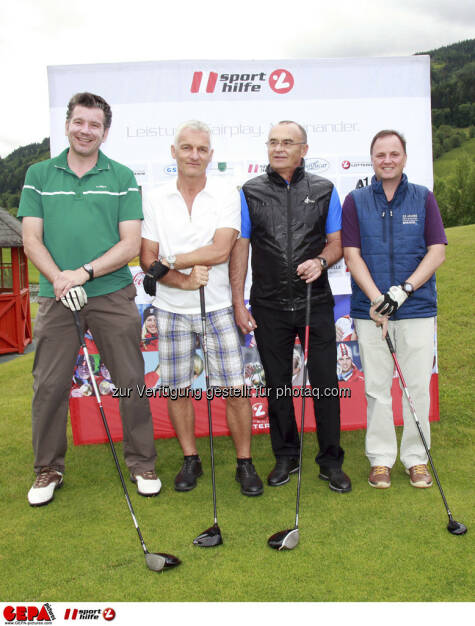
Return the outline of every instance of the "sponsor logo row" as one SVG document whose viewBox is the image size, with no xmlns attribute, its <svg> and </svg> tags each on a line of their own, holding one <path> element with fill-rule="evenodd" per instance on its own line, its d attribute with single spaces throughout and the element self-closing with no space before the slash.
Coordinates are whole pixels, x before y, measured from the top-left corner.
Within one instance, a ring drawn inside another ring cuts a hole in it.
<svg viewBox="0 0 475 626">
<path fill-rule="evenodd" d="M 116 611 L 111 607 L 93 609 L 75 608 L 64 608 L 64 615 L 60 615 L 58 610 L 54 611 L 49 602 L 41 605 L 6 605 L 3 610 L 4 624 L 43 624 L 50 623 L 62 617 L 64 621 L 93 620 L 100 620 L 111 621 L 115 619 L 116 615 Z"/>
<path fill-rule="evenodd" d="M 315 157 L 315 158 L 305 158 L 305 165 L 306 171 L 317 174 L 329 170 L 334 166 L 342 172 L 372 169 L 372 164 L 368 159 L 364 160 L 350 160 L 344 159 L 339 162 L 335 163 L 323 158 Z M 208 168 L 209 173 L 225 172 L 229 173 L 239 164 L 224 162 L 211 162 Z M 248 174 L 253 175 L 261 174 L 266 171 L 267 163 L 249 162 L 244 167 Z M 174 176 L 178 173 L 176 163 L 170 163 L 163 168 L 163 173 L 168 176 Z M 144 171 L 135 171 L 136 176 L 144 175 Z M 243 163 L 238 166 L 242 167 Z"/>
</svg>

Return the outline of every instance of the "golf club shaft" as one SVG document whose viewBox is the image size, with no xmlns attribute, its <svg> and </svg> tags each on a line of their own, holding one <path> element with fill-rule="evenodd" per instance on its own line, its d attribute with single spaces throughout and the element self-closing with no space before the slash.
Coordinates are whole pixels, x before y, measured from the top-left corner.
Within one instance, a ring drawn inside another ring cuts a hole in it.
<svg viewBox="0 0 475 626">
<path fill-rule="evenodd" d="M 212 485 L 214 517 L 214 523 L 217 524 L 216 484 L 215 479 L 215 471 L 214 454 L 212 422 L 211 401 L 208 390 L 209 390 L 209 366 L 207 346 L 206 327 L 206 306 L 205 301 L 204 286 L 201 286 L 199 290 L 200 294 L 200 303 L 202 327 L 202 344 L 204 360 L 205 376 L 207 399 L 208 418 L 209 430 L 209 439 L 211 462 Z"/>
<path fill-rule="evenodd" d="M 300 434 L 299 457 L 299 465 L 297 491 L 296 508 L 295 528 L 298 528 L 299 508 L 300 499 L 301 479 L 303 452 L 303 443 L 305 414 L 305 401 L 306 399 L 305 392 L 307 376 L 310 322 L 311 300 L 312 283 L 308 283 L 307 288 L 306 301 L 304 351 L 304 361 L 303 374 L 302 391 L 301 428 Z"/>
<path fill-rule="evenodd" d="M 397 371 L 404 390 L 405 395 L 409 404 L 411 412 L 414 418 L 418 431 L 426 452 L 443 501 L 449 518 L 452 519 L 452 514 L 449 508 L 435 467 L 425 438 L 416 413 L 414 404 L 411 398 L 398 362 L 398 361 L 393 344 L 388 332 L 386 335 L 386 341 L 394 362 Z"/>
<path fill-rule="evenodd" d="M 88 352 L 80 322 L 78 311 L 72 310 L 73 315 L 78 334 L 80 345 L 83 350 L 89 373 L 97 402 L 108 439 L 115 463 L 122 485 L 125 497 L 137 532 L 143 549 L 145 554 L 148 552 L 142 534 L 138 525 L 134 511 L 120 466 L 119 462 L 103 408 L 99 391 L 96 382 L 95 376 L 91 366 Z"/>
</svg>

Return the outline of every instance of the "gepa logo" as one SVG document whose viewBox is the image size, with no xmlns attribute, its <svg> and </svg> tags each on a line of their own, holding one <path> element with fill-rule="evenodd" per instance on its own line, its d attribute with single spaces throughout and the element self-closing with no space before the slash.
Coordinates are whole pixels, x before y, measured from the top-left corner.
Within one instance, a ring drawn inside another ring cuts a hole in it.
<svg viewBox="0 0 475 626">
<path fill-rule="evenodd" d="M 16 622 L 33 623 L 43 623 L 50 622 L 55 619 L 53 612 L 49 604 L 47 603 L 38 608 L 37 606 L 17 606 L 15 607 L 10 605 L 5 607 L 3 613 L 6 623 L 16 621 Z"/>
</svg>

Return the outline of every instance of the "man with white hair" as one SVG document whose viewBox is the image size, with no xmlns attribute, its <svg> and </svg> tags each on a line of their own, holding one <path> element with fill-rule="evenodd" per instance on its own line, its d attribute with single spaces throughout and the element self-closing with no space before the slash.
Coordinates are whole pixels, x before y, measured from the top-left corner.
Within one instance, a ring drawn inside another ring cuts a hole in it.
<svg viewBox="0 0 475 626">
<path fill-rule="evenodd" d="M 210 128 L 201 122 L 193 120 L 184 123 L 177 130 L 171 153 L 177 164 L 177 179 L 144 194 L 144 220 L 140 261 L 145 273 L 144 290 L 155 297 L 154 304 L 157 308 L 161 381 L 162 386 L 184 391 L 175 399 L 168 398 L 168 412 L 184 454 L 184 464 L 175 479 L 175 491 L 190 491 L 196 486 L 198 477 L 202 475 L 201 461 L 197 451 L 194 429 L 194 409 L 190 395 L 185 391 L 191 387 L 194 378 L 193 357 L 197 337 L 202 331 L 199 288 L 206 285 L 206 325 L 211 387 L 226 388 L 233 392 L 226 398 L 226 417 L 236 450 L 237 460 L 236 478 L 244 495 L 253 496 L 263 494 L 263 485 L 252 463 L 251 452 L 252 411 L 249 399 L 244 396 L 243 363 L 239 339 L 233 316 L 228 266 L 230 252 L 240 233 L 240 198 L 237 189 L 228 183 L 207 177 L 206 169 L 212 158 Z"/>
</svg>

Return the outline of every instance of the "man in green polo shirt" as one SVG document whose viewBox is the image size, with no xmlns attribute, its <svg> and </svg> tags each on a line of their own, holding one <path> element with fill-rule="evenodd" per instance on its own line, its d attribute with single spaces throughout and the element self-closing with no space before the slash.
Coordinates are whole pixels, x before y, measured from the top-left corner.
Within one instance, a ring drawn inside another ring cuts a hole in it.
<svg viewBox="0 0 475 626">
<path fill-rule="evenodd" d="M 89 328 L 116 387 L 131 389 L 130 395 L 119 400 L 124 439 L 124 456 L 133 481 L 141 495 L 151 496 L 159 494 L 161 483 L 155 472 L 156 457 L 151 413 L 147 397 L 140 398 L 136 390 L 144 385 L 144 364 L 140 348 L 140 318 L 134 301 L 135 289 L 127 263 L 139 253 L 143 217 L 139 189 L 131 170 L 105 156 L 98 148 L 107 138 L 112 116 L 110 107 L 103 98 L 86 92 L 77 94 L 69 101 L 66 118 L 66 133 L 70 147 L 56 157 L 31 166 L 26 175 L 18 215 L 23 220 L 23 238 L 26 254 L 40 272 L 39 306 L 35 327 L 36 352 L 33 369 L 34 391 L 32 414 L 35 481 L 28 494 L 29 505 L 42 506 L 53 499 L 55 489 L 62 485 L 67 444 L 66 429 L 70 385 L 79 347 L 78 337 L 71 312 L 60 301 L 72 290 L 87 293 L 87 304 L 79 312 L 83 329 Z"/>
</svg>

